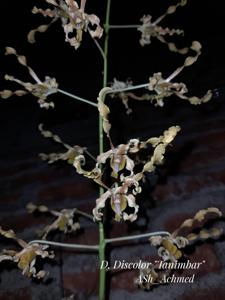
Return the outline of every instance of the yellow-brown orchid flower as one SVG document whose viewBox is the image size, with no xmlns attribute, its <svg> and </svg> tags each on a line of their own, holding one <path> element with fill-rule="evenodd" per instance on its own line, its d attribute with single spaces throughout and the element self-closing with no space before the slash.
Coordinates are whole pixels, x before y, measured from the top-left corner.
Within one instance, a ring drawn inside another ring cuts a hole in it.
<svg viewBox="0 0 225 300">
<path fill-rule="evenodd" d="M 133 173 L 134 163 L 132 159 L 128 157 L 129 145 L 130 144 L 122 144 L 117 147 L 110 150 L 101 154 L 97 157 L 97 163 L 100 164 L 105 164 L 107 159 L 110 158 L 110 165 L 112 169 L 111 177 L 118 178 L 118 172 L 125 169 L 129 171 L 131 176 Z"/>
<path fill-rule="evenodd" d="M 115 220 L 117 221 L 124 220 L 128 220 L 132 222 L 136 220 L 139 207 L 136 203 L 135 195 L 141 192 L 141 189 L 138 182 L 131 178 L 129 178 L 120 186 L 116 185 L 114 187 L 107 191 L 96 200 L 96 206 L 93 210 L 94 220 L 100 221 L 103 215 L 100 209 L 104 208 L 107 200 L 110 199 L 110 203 L 112 208 L 115 213 Z M 132 208 L 134 210 L 131 214 L 124 211 L 128 207 Z M 132 191 L 127 190 L 133 187 Z"/>
<path fill-rule="evenodd" d="M 18 55 L 15 49 L 11 47 L 6 47 L 6 51 L 5 54 L 8 55 L 14 55 L 16 56 L 19 63 L 25 67 L 26 67 L 30 75 L 35 82 L 36 83 L 25 82 L 18 79 L 14 77 L 9 75 L 5 75 L 5 79 L 9 81 L 15 82 L 22 86 L 25 90 L 15 90 L 17 91 L 6 90 L 0 91 L 0 96 L 2 99 L 6 99 L 14 95 L 18 96 L 22 96 L 27 94 L 30 93 L 34 96 L 38 98 L 38 102 L 41 108 L 43 108 L 47 109 L 51 107 L 54 108 L 54 103 L 48 101 L 48 97 L 52 94 L 57 93 L 58 89 L 58 83 L 57 83 L 55 78 L 51 78 L 47 76 L 46 76 L 44 81 L 41 81 L 34 71 L 27 64 L 26 56 Z"/>
<path fill-rule="evenodd" d="M 165 41 L 167 40 L 163 37 L 167 35 L 171 36 L 174 35 L 179 35 L 184 34 L 183 30 L 178 29 L 174 29 L 164 28 L 158 25 L 167 15 L 174 13 L 179 6 L 183 6 L 187 4 L 187 0 L 181 0 L 178 4 L 170 6 L 168 8 L 166 12 L 154 21 L 152 21 L 152 16 L 150 15 L 144 15 L 141 19 L 142 25 L 139 26 L 137 30 L 141 32 L 141 36 L 140 43 L 142 47 L 151 43 L 151 37 L 156 38 L 161 42 L 167 44 L 170 51 L 177 52 L 181 54 L 185 54 L 190 50 L 186 47 L 181 49 L 178 49 L 174 43 L 169 42 Z"/>
<path fill-rule="evenodd" d="M 0 253 L 0 262 L 5 261 L 11 261 L 17 263 L 18 268 L 22 270 L 22 274 L 28 277 L 34 277 L 39 279 L 44 277 L 48 273 L 43 270 L 37 271 L 35 265 L 37 257 L 46 258 L 54 258 L 54 253 L 46 250 L 49 246 L 47 245 L 41 245 L 37 243 L 33 244 L 29 244 L 23 240 L 16 237 L 16 235 L 13 230 L 3 230 L 0 225 L 0 235 L 4 236 L 5 238 L 12 239 L 18 243 L 22 250 L 18 251 L 12 250 L 7 250 L 3 249 Z"/>
<path fill-rule="evenodd" d="M 49 25 L 42 25 L 35 29 L 30 31 L 28 35 L 28 40 L 31 44 L 35 42 L 35 34 L 38 32 L 45 32 L 49 27 L 52 24 L 59 19 L 61 20 L 62 24 L 65 34 L 65 41 L 67 42 L 76 49 L 80 46 L 82 40 L 83 32 L 89 31 L 89 32 L 93 38 L 99 38 L 102 36 L 103 30 L 100 25 L 100 20 L 96 15 L 92 14 L 87 14 L 85 11 L 86 0 L 81 0 L 80 7 L 76 1 L 72 0 L 46 0 L 46 2 L 52 6 L 52 9 L 48 9 L 44 10 L 36 7 L 33 8 L 32 13 L 35 14 L 39 13 L 46 17 L 53 18 Z M 71 37 L 75 29 L 76 35 Z M 90 26 L 95 26 L 95 29 L 91 29 Z"/>
</svg>

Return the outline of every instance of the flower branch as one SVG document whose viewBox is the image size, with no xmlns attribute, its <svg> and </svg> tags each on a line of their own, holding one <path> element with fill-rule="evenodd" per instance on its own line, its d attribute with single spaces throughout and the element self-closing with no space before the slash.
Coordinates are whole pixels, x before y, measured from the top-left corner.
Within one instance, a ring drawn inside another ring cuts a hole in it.
<svg viewBox="0 0 225 300">
<path fill-rule="evenodd" d="M 75 244 L 67 243 L 57 242 L 46 240 L 33 240 L 29 242 L 30 245 L 35 244 L 43 244 L 51 246 L 54 246 L 62 248 L 79 249 L 93 250 L 97 250 L 99 249 L 99 245 L 93 245 L 79 244 Z M 131 240 L 140 239 L 156 236 L 160 235 L 161 236 L 168 236 L 172 235 L 168 232 L 166 231 L 158 231 L 154 232 L 135 235 L 120 237 L 108 239 L 105 239 L 105 243 L 110 244 L 118 242 Z"/>
<path fill-rule="evenodd" d="M 100 52 L 100 53 L 102 57 L 104 61 L 105 59 L 105 54 L 102 48 L 97 40 L 92 36 L 90 28 L 88 26 L 88 31 L 92 39 Z"/>
<path fill-rule="evenodd" d="M 64 243 L 60 242 L 56 242 L 45 240 L 34 240 L 29 242 L 30 245 L 35 244 L 42 244 L 52 246 L 54 246 L 62 248 L 78 249 L 89 250 L 99 250 L 99 245 L 94 245 L 76 244 Z"/>
<path fill-rule="evenodd" d="M 140 24 L 136 25 L 133 24 L 129 25 L 109 25 L 109 29 L 131 29 L 136 28 L 136 30 L 139 26 L 140 28 Z"/>
<path fill-rule="evenodd" d="M 75 99 L 84 103 L 86 103 L 92 106 L 97 107 L 97 104 L 88 100 L 84 98 L 80 97 L 68 92 L 61 89 L 57 89 L 58 92 L 67 96 L 71 98 Z"/>
</svg>

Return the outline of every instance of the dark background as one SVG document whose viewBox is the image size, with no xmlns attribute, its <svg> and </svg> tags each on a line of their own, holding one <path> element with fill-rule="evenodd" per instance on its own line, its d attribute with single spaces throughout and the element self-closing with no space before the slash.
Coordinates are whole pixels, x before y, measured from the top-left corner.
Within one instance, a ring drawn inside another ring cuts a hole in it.
<svg viewBox="0 0 225 300">
<path fill-rule="evenodd" d="M 115 144 L 125 142 L 132 137 L 139 137 L 143 139 L 160 134 L 171 125 L 180 125 L 182 129 L 168 153 L 165 165 L 149 178 L 148 182 L 144 187 L 144 198 L 140 206 L 140 216 L 138 226 L 126 224 L 114 224 L 111 228 L 111 236 L 132 234 L 147 230 L 174 230 L 185 218 L 193 215 L 197 210 L 211 206 L 217 206 L 224 211 L 225 181 L 225 143 L 224 112 L 225 61 L 224 12 L 221 1 L 198 1 L 190 0 L 186 6 L 178 9 L 175 14 L 167 17 L 161 25 L 167 27 L 184 29 L 186 37 L 167 38 L 181 47 L 190 45 L 192 40 L 199 40 L 203 47 L 202 54 L 194 65 L 185 69 L 176 80 L 185 82 L 189 89 L 189 94 L 201 96 L 209 89 L 214 90 L 214 96 L 210 103 L 195 107 L 179 99 L 167 98 L 164 108 L 156 108 L 148 102 L 138 103 L 129 101 L 134 113 L 128 117 L 120 100 L 111 101 L 112 138 Z M 28 202 L 43 203 L 52 208 L 76 207 L 90 212 L 94 205 L 98 188 L 85 179 L 78 176 L 71 167 L 61 164 L 49 167 L 38 158 L 38 153 L 63 150 L 42 138 L 37 130 L 38 123 L 44 122 L 45 127 L 57 133 L 68 143 L 87 146 L 94 155 L 98 155 L 98 125 L 97 112 L 94 108 L 58 94 L 51 97 L 55 104 L 55 109 L 47 111 L 39 108 L 35 98 L 29 95 L 25 97 L 2 100 L 0 104 L 0 183 L 1 187 L 0 202 L 0 220 L 3 227 L 15 229 L 19 236 L 27 240 L 35 239 L 36 231 L 51 221 L 45 217 L 36 218 L 27 215 L 25 207 Z M 37 34 L 37 43 L 33 45 L 27 44 L 26 37 L 28 31 L 48 21 L 43 17 L 29 13 L 33 6 L 45 7 L 44 1 L 2 1 L 0 5 L 1 16 L 0 23 L 0 89 L 20 87 L 4 81 L 4 74 L 8 74 L 29 81 L 30 78 L 25 69 L 19 65 L 14 57 L 4 57 L 4 46 L 15 47 L 19 54 L 25 54 L 29 64 L 41 79 L 48 75 L 57 79 L 60 88 L 96 102 L 98 93 L 102 86 L 102 59 L 93 41 L 86 33 L 81 46 L 76 52 L 69 44 L 64 42 L 64 34 L 60 22 L 55 23 L 45 34 Z M 98 289 L 97 256 L 64 251 L 59 253 L 55 265 L 46 265 L 45 269 L 50 269 L 50 281 L 42 285 L 25 278 L 15 269 L 8 270 L 1 266 L 0 299 L 61 299 L 61 295 L 74 293 L 78 299 L 95 299 Z M 174 285 L 159 287 L 148 294 L 133 287 L 133 278 L 138 274 L 134 272 L 117 274 L 111 278 L 110 285 L 111 290 L 110 299 L 147 299 L 151 297 L 158 299 L 224 299 L 225 291 L 221 284 L 224 277 L 224 242 L 205 244 L 197 247 L 192 259 L 198 261 L 206 258 L 207 264 L 198 275 L 198 279 L 192 286 L 184 285 Z M 153 38 L 151 45 L 142 48 L 139 44 L 140 33 L 133 29 L 115 30 L 110 30 L 109 51 L 109 83 L 114 77 L 123 81 L 130 77 L 135 84 L 147 83 L 150 75 L 161 70 L 165 78 L 183 63 L 184 56 L 170 52 L 165 45 Z M 140 18 L 145 14 L 151 14 L 154 20 L 168 8 L 168 1 L 120 1 L 112 0 L 111 24 L 138 24 Z M 150 260 L 155 253 L 147 243 L 112 248 L 112 258 L 131 260 L 139 258 Z M 95 244 L 98 239 L 96 227 L 85 221 L 81 224 L 85 230 L 84 234 L 71 236 L 66 240 L 80 243 Z M 86 11 L 98 15 L 104 24 L 106 1 L 87 1 Z M 61 239 L 61 235 L 54 238 Z M 100 42 L 103 47 L 103 38 Z"/>
<path fill-rule="evenodd" d="M 32 15 L 30 11 L 34 5 L 39 5 L 34 1 L 23 1 L 11 3 L 5 1 L 1 3 L 2 16 L 0 29 L 1 35 L 1 88 L 15 89 L 20 87 L 4 81 L 3 77 L 5 73 L 16 76 L 26 81 L 31 79 L 26 69 L 19 65 L 13 57 L 4 58 L 4 46 L 14 46 L 20 54 L 24 54 L 28 58 L 28 63 L 35 71 L 42 80 L 47 75 L 57 78 L 60 88 L 91 100 L 95 102 L 102 83 L 102 60 L 98 51 L 90 37 L 86 34 L 80 48 L 76 52 L 69 44 L 64 42 L 64 34 L 59 21 L 43 34 L 37 34 L 37 43 L 33 45 L 27 43 L 26 37 L 28 32 L 41 24 L 47 23 L 47 19 L 39 15 Z M 224 87 L 224 66 L 225 62 L 223 28 L 223 11 L 221 1 L 189 1 L 186 6 L 178 9 L 175 14 L 167 17 L 161 25 L 184 29 L 186 37 L 170 38 L 181 47 L 190 45 L 192 40 L 199 40 L 203 46 L 202 54 L 198 62 L 191 67 L 186 69 L 176 80 L 185 81 L 190 91 L 190 95 L 203 95 L 206 90 Z M 47 111 L 39 109 L 33 97 L 15 98 L 11 101 L 2 101 L 1 108 L 1 127 L 5 146 L 1 147 L 2 155 L 14 155 L 13 148 L 16 152 L 20 151 L 13 143 L 25 144 L 26 137 L 21 138 L 21 134 L 26 136 L 26 132 L 33 136 L 26 148 L 26 156 L 28 147 L 34 151 L 37 141 L 34 128 L 38 123 L 43 122 L 47 125 L 54 126 L 70 122 L 74 123 L 80 120 L 87 121 L 89 117 L 97 119 L 93 108 L 70 99 L 59 94 L 52 97 L 56 104 L 56 109 Z M 109 58 L 109 82 L 115 78 L 124 81 L 128 78 L 132 79 L 135 84 L 146 83 L 150 75 L 156 72 L 161 71 L 165 77 L 183 63 L 183 56 L 169 52 L 167 46 L 153 39 L 152 44 L 143 48 L 139 44 L 140 33 L 134 29 L 114 30 L 110 31 Z M 180 100 L 169 99 L 165 109 L 156 109 L 148 103 L 138 104 L 131 102 L 131 107 L 138 111 L 132 116 L 127 119 L 124 109 L 120 109 L 120 104 L 113 102 L 112 107 L 121 111 L 115 118 L 113 134 L 122 135 L 113 137 L 126 141 L 129 136 L 133 136 L 137 134 L 134 130 L 145 134 L 138 129 L 139 124 L 157 114 L 156 119 L 163 119 L 164 114 L 173 113 L 178 118 L 177 110 L 178 104 L 194 112 L 206 110 L 211 104 L 202 108 L 191 107 Z M 112 1 L 111 24 L 137 24 L 144 13 L 151 13 L 156 18 L 162 14 L 167 8 L 168 2 L 142 1 L 139 6 L 133 1 Z M 105 1 L 87 1 L 87 12 L 95 12 L 103 21 L 105 17 Z M 85 139 L 85 143 L 96 143 L 96 122 L 92 132 L 81 136 Z M 80 137 L 75 137 L 76 143 L 80 144 Z M 40 6 L 45 7 L 44 1 L 40 1 Z M 67 135 L 71 140 L 72 134 Z M 93 138 L 90 142 L 90 134 Z M 117 126 L 120 127 L 119 134 Z"/>
</svg>

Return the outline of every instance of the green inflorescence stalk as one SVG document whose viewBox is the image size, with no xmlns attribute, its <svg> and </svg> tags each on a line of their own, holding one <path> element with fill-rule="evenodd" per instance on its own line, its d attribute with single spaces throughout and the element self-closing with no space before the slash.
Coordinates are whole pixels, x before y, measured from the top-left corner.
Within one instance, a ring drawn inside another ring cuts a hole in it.
<svg viewBox="0 0 225 300">
<path fill-rule="evenodd" d="M 105 23 L 105 31 L 104 52 L 104 60 L 103 81 L 103 87 L 107 87 L 108 73 L 108 54 L 109 24 L 110 10 L 111 4 L 111 0 L 107 0 L 106 16 Z M 105 241 L 104 226 L 103 222 L 99 222 L 99 267 L 101 266 L 101 262 L 106 259 L 105 258 L 105 245 L 106 245 Z M 106 273 L 105 269 L 101 269 L 100 267 L 99 282 L 99 300 L 104 300 L 105 298 L 105 287 Z M 103 136 L 103 122 L 101 116 L 99 116 L 99 153 L 103 153 L 104 151 Z M 104 190 L 100 186 L 99 194 L 100 192 L 100 196 L 103 194 Z"/>
</svg>

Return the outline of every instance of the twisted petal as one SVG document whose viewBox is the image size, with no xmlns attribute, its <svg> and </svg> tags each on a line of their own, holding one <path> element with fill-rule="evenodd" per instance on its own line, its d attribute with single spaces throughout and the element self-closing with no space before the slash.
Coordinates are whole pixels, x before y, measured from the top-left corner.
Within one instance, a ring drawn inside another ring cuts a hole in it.
<svg viewBox="0 0 225 300">
<path fill-rule="evenodd" d="M 137 219 L 137 215 L 139 208 L 140 207 L 136 204 L 135 197 L 131 194 L 130 194 L 126 196 L 126 201 L 127 199 L 128 206 L 134 209 L 134 212 L 131 214 L 127 214 L 125 211 L 123 214 L 123 218 L 125 221 L 128 220 L 132 222 L 136 220 Z"/>
<path fill-rule="evenodd" d="M 96 206 L 93 210 L 94 219 L 98 221 L 100 221 L 103 215 L 103 214 L 100 210 L 105 207 L 105 203 L 107 199 L 111 196 L 111 192 L 110 191 L 106 191 L 105 193 L 101 195 L 97 200 L 96 198 Z"/>
<path fill-rule="evenodd" d="M 59 19 L 61 19 L 63 29 L 65 33 L 65 41 L 70 43 L 75 49 L 79 48 L 82 40 L 83 31 L 87 31 L 89 24 L 96 27 L 93 29 L 89 28 L 89 32 L 93 38 L 99 38 L 102 36 L 103 30 L 100 25 L 100 20 L 96 15 L 92 14 L 88 14 L 84 12 L 86 0 L 81 0 L 80 9 L 76 1 L 72 0 L 59 1 L 53 0 L 46 0 L 46 2 L 54 6 L 54 9 L 47 9 L 45 10 L 34 7 L 32 11 L 33 14 L 41 13 L 44 17 L 48 17 L 53 18 L 50 24 L 46 25 L 41 25 L 36 29 L 31 31 L 28 35 L 28 39 L 31 43 L 35 42 L 35 36 L 36 32 L 45 32 L 49 27 L 52 23 Z M 76 31 L 75 36 L 73 34 L 74 30 Z M 69 36 L 71 33 L 72 37 Z"/>
<path fill-rule="evenodd" d="M 100 164 L 105 164 L 107 159 L 112 156 L 113 152 L 112 148 L 111 150 L 108 151 L 100 154 L 97 158 L 97 163 Z"/>
<path fill-rule="evenodd" d="M 109 107 L 104 103 L 105 101 L 106 96 L 108 92 L 112 90 L 112 89 L 108 87 L 104 87 L 100 92 L 98 98 L 98 109 L 101 116 L 103 120 L 103 129 L 109 138 L 109 132 L 111 128 L 111 125 L 108 119 L 108 116 L 110 112 Z"/>
</svg>

